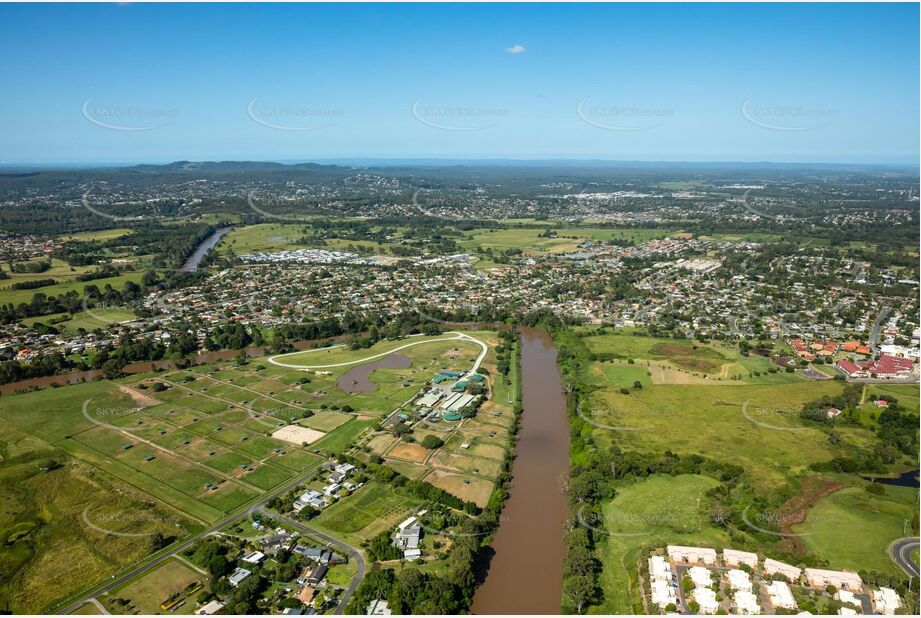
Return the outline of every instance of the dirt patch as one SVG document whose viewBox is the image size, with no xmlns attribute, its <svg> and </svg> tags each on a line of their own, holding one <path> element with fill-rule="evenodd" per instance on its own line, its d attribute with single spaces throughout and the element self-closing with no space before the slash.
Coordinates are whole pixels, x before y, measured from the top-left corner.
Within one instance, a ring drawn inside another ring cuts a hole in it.
<svg viewBox="0 0 921 618">
<path fill-rule="evenodd" d="M 395 458 L 402 459 L 418 463 L 423 463 L 429 454 L 429 450 L 415 444 L 411 444 L 401 443 L 391 449 L 387 456 Z"/>
<path fill-rule="evenodd" d="M 119 391 L 131 397 L 134 402 L 139 406 L 145 408 L 160 405 L 162 402 L 150 396 L 122 384 L 119 388 Z"/>
<path fill-rule="evenodd" d="M 646 368 L 650 375 L 650 379 L 653 384 L 711 384 L 713 380 L 709 380 L 702 376 L 697 376 L 667 364 L 656 361 L 649 364 Z"/>
<path fill-rule="evenodd" d="M 300 445 L 313 443 L 327 434 L 323 432 L 297 425 L 289 425 L 279 429 L 272 433 L 272 437 L 289 443 Z"/>
<path fill-rule="evenodd" d="M 391 434 L 387 433 L 375 436 L 368 442 L 367 446 L 373 451 L 380 454 L 386 451 L 397 439 Z"/>
<path fill-rule="evenodd" d="M 791 498 L 781 506 L 780 511 L 781 515 L 780 522 L 781 531 L 787 534 L 794 534 L 791 526 L 804 522 L 808 509 L 820 499 L 842 488 L 843 484 L 818 478 L 811 478 L 804 481 L 800 492 Z M 781 544 L 785 550 L 798 556 L 806 555 L 807 549 L 801 539 L 795 536 L 789 536 L 784 538 Z"/>
<path fill-rule="evenodd" d="M 485 507 L 493 488 L 493 483 L 485 479 L 469 476 L 458 475 L 439 470 L 434 470 L 422 480 L 443 489 L 449 493 L 464 500 L 473 502 L 481 507 Z"/>
</svg>

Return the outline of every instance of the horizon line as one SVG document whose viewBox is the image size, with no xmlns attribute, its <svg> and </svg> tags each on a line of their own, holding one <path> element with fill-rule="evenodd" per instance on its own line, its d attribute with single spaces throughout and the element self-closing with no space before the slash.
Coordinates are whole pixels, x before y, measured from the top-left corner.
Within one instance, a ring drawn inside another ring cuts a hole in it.
<svg viewBox="0 0 921 618">
<path fill-rule="evenodd" d="M 902 161 L 810 161 L 759 159 L 738 159 L 734 160 L 704 159 L 635 159 L 579 157 L 499 157 L 487 156 L 455 157 L 421 156 L 343 156 L 336 157 L 294 158 L 290 157 L 268 158 L 238 158 L 166 159 L 122 161 L 70 162 L 0 162 L 0 168 L 53 169 L 124 168 L 145 165 L 164 166 L 182 162 L 195 163 L 272 163 L 288 166 L 304 164 L 338 165 L 397 164 L 411 166 L 431 164 L 448 165 L 470 165 L 490 163 L 541 164 L 609 164 L 710 165 L 736 165 L 834 166 L 897 167 L 910 167 L 921 168 L 921 158 Z"/>
</svg>

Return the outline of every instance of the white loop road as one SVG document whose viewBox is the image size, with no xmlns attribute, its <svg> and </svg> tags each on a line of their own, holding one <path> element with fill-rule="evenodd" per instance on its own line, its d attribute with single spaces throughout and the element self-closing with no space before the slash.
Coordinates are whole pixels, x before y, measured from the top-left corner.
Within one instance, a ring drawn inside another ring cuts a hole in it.
<svg viewBox="0 0 921 618">
<path fill-rule="evenodd" d="M 301 355 L 343 347 L 344 344 L 312 350 L 306 350 L 276 355 L 268 358 L 268 362 L 274 365 L 288 368 L 306 370 L 342 367 L 362 363 L 389 355 L 410 347 L 441 341 L 469 341 L 477 344 L 481 347 L 481 351 L 470 371 L 475 373 L 479 368 L 488 352 L 488 346 L 483 342 L 467 334 L 455 331 L 447 331 L 455 337 L 445 337 L 408 343 L 391 350 L 362 358 L 358 360 L 332 364 L 318 365 L 305 365 L 282 362 L 276 359 L 297 355 Z M 417 337 L 422 335 L 411 335 L 411 337 Z"/>
</svg>

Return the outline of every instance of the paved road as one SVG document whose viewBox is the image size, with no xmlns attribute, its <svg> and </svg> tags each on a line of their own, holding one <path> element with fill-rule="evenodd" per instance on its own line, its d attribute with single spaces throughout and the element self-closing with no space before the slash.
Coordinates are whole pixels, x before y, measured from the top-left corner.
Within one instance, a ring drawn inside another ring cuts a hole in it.
<svg viewBox="0 0 921 618">
<path fill-rule="evenodd" d="M 871 330 L 869 341 L 869 346 L 874 355 L 878 353 L 878 340 L 882 324 L 888 316 L 891 310 L 891 307 L 884 307 L 875 321 Z"/>
<path fill-rule="evenodd" d="M 272 513 L 266 513 L 267 517 L 283 522 L 303 533 L 323 540 L 343 550 L 350 555 L 357 565 L 357 571 L 341 599 L 336 609 L 335 614 L 343 613 L 351 597 L 361 582 L 366 571 L 366 564 L 359 550 L 339 540 L 324 534 L 288 517 Z"/>
<path fill-rule="evenodd" d="M 314 473 L 317 468 L 313 466 L 310 470 L 271 493 L 266 495 L 256 505 L 247 505 L 235 513 L 219 521 L 210 527 L 180 543 L 171 545 L 162 553 L 158 554 L 154 557 L 132 567 L 118 575 L 113 576 L 109 581 L 85 593 L 79 593 L 79 598 L 65 606 L 57 606 L 52 612 L 59 614 L 68 614 L 74 611 L 86 602 L 91 602 L 100 595 L 104 594 L 162 563 L 179 553 L 189 548 L 201 539 L 247 517 L 252 510 L 259 510 L 271 499 L 286 493 L 295 487 L 304 482 L 306 478 Z"/>
<path fill-rule="evenodd" d="M 889 547 L 889 554 L 892 560 L 910 576 L 915 577 L 919 577 L 919 565 L 911 561 L 911 553 L 919 548 L 919 538 L 914 538 L 905 538 L 894 541 Z"/>
</svg>

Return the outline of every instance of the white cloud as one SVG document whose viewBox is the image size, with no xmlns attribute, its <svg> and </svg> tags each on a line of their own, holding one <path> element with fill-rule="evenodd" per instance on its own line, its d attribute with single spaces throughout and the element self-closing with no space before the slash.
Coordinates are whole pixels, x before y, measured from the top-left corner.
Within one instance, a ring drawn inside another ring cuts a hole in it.
<svg viewBox="0 0 921 618">
<path fill-rule="evenodd" d="M 507 53 L 514 54 L 518 54 L 523 53 L 527 50 L 525 47 L 519 44 L 516 44 L 511 47 L 505 49 Z"/>
</svg>

